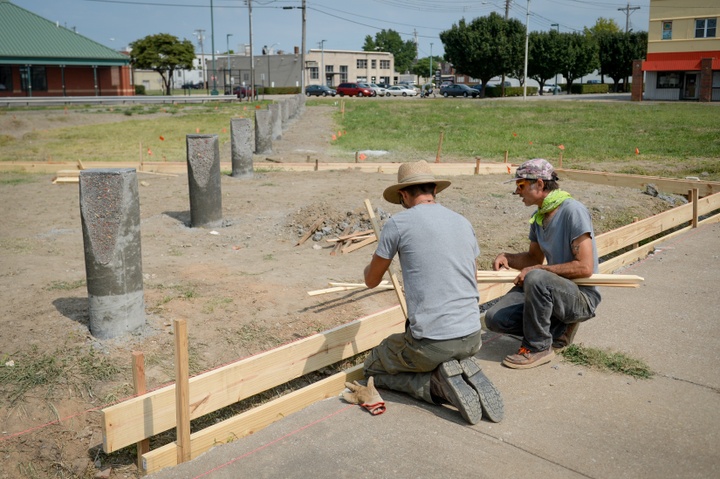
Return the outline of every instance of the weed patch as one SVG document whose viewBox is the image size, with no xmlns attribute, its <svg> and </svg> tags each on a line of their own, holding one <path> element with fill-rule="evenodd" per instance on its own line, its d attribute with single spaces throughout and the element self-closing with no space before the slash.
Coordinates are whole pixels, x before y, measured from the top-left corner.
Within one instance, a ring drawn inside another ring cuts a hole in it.
<svg viewBox="0 0 720 479">
<path fill-rule="evenodd" d="M 650 379 L 654 374 L 644 362 L 638 359 L 631 358 L 623 353 L 617 352 L 604 351 L 599 349 L 586 347 L 581 345 L 573 344 L 564 349 L 561 354 L 566 360 L 572 363 L 603 371 L 610 371 L 630 376 L 639 379 Z"/>
</svg>

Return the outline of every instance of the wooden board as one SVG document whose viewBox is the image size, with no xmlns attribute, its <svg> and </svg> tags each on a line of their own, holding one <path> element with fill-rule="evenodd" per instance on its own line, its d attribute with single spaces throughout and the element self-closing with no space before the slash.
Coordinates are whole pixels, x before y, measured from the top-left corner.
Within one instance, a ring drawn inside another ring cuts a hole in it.
<svg viewBox="0 0 720 479">
<path fill-rule="evenodd" d="M 195 458 L 216 445 L 229 442 L 256 432 L 273 423 L 318 401 L 337 396 L 344 390 L 346 381 L 350 382 L 363 378 L 362 364 L 348 370 L 334 375 L 294 392 L 252 409 L 219 423 L 192 434 L 190 439 L 191 447 L 191 457 Z M 177 464 L 174 442 L 143 454 L 142 460 L 144 472 L 152 473 Z"/>
<path fill-rule="evenodd" d="M 404 331 L 405 318 L 400 307 L 396 306 L 332 329 L 196 376 L 190 379 L 190 418 L 194 419 L 326 366 L 333 364 L 374 347 L 389 334 Z M 171 385 L 101 410 L 103 434 L 103 450 L 108 453 L 175 427 L 175 386 Z"/>
<path fill-rule="evenodd" d="M 626 275 L 606 274 L 601 273 L 592 275 L 588 278 L 579 278 L 571 280 L 579 285 L 590 286 L 614 286 L 637 285 L 645 281 L 642 277 L 634 275 Z M 478 283 L 512 283 L 519 273 L 517 270 L 502 270 L 500 271 L 477 271 L 477 277 Z"/>
<path fill-rule="evenodd" d="M 702 197 L 720 192 L 720 182 L 704 181 L 666 178 L 654 176 L 633 175 L 613 173 L 590 171 L 556 168 L 556 171 L 561 179 L 567 179 L 605 185 L 643 189 L 649 184 L 653 184 L 661 192 L 683 195 L 687 195 L 689 190 L 696 187 Z"/>
</svg>

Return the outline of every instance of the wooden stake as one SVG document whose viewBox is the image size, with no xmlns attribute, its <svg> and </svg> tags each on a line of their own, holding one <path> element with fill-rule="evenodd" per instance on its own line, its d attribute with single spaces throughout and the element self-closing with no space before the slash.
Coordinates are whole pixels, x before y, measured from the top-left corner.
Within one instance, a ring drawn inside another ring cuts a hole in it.
<svg viewBox="0 0 720 479">
<path fill-rule="evenodd" d="M 321 217 L 316 220 L 316 221 L 310 228 L 296 244 L 296 246 L 298 246 L 304 243 L 317 229 L 323 222 L 325 217 Z"/>
<path fill-rule="evenodd" d="M 391 263 L 388 269 L 392 284 L 395 290 L 403 313 L 406 319 L 408 317 L 406 301 L 401 286 Z M 365 199 L 364 202 L 376 236 L 379 241 L 380 233 L 380 229 L 378 224 L 371 204 L 369 199 Z"/>
<path fill-rule="evenodd" d="M 481 159 L 476 157 L 476 161 L 474 173 L 475 175 L 479 175 L 479 172 Z"/>
<path fill-rule="evenodd" d="M 563 152 L 561 149 L 559 156 L 559 168 L 562 168 L 563 160 Z"/>
<path fill-rule="evenodd" d="M 175 319 L 174 324 L 175 348 L 175 361 L 176 383 L 175 393 L 176 421 L 176 437 L 177 459 L 178 464 L 191 460 L 190 437 L 189 382 L 189 367 L 188 348 L 187 325 L 185 319 Z"/>
<path fill-rule="evenodd" d="M 444 135 L 444 130 L 441 130 L 440 133 L 438 148 L 436 156 L 435 163 L 440 163 L 441 152 Z"/>
<path fill-rule="evenodd" d="M 134 391 L 135 395 L 140 396 L 146 392 L 146 381 L 144 361 L 144 356 L 142 352 L 132 352 L 132 367 Z M 137 447 L 137 463 L 138 471 L 143 471 L 142 462 L 142 455 L 150 451 L 149 437 L 136 443 Z"/>
<path fill-rule="evenodd" d="M 693 206 L 692 211 L 692 218 L 691 222 L 692 228 L 697 228 L 698 224 L 698 209 L 699 193 L 699 189 L 695 188 L 690 190 L 689 195 Z"/>
<path fill-rule="evenodd" d="M 317 159 L 315 160 L 314 171 L 318 171 L 319 167 L 319 160 Z"/>
<path fill-rule="evenodd" d="M 508 162 L 508 158 L 509 152 L 510 151 L 506 150 L 504 156 L 504 163 L 507 163 Z"/>
<path fill-rule="evenodd" d="M 357 150 L 355 153 L 355 163 L 358 163 L 359 161 L 359 153 Z"/>
</svg>

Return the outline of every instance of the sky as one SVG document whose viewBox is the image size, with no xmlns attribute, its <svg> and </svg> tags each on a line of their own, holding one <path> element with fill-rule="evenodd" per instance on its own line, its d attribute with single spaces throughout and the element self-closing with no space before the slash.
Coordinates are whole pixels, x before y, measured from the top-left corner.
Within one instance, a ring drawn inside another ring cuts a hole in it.
<svg viewBox="0 0 720 479">
<path fill-rule="evenodd" d="M 302 45 L 302 0 L 250 0 L 253 16 L 249 15 L 248 0 L 9 0 L 17 5 L 106 46 L 118 50 L 126 50 L 131 42 L 152 34 L 169 33 L 181 39 L 191 40 L 200 54 L 199 36 L 203 37 L 204 54 L 217 53 L 240 50 L 239 45 L 250 45 L 250 25 L 252 25 L 254 55 L 260 55 L 263 47 L 289 52 Z M 361 50 L 367 35 L 373 37 L 382 30 L 395 30 L 405 40 L 417 40 L 419 57 L 442 56 L 444 50 L 438 34 L 464 18 L 468 21 L 494 12 L 505 15 L 505 0 L 306 0 L 306 48 L 333 50 Z M 547 31 L 559 27 L 561 32 L 582 31 L 584 27 L 592 27 L 599 17 L 613 20 L 624 30 L 628 18 L 625 9 L 630 5 L 629 28 L 635 31 L 648 31 L 650 0 L 623 1 L 616 0 L 511 0 L 509 16 L 529 25 L 529 31 Z M 526 15 L 528 4 L 530 15 Z"/>
</svg>

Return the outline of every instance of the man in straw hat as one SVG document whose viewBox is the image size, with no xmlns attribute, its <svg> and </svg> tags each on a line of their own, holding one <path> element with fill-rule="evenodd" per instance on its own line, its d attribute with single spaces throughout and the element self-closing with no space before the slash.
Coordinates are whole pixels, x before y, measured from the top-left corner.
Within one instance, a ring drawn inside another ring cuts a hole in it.
<svg viewBox="0 0 720 479">
<path fill-rule="evenodd" d="M 374 377 L 375 385 L 402 392 L 433 404 L 450 404 L 457 408 L 465 420 L 472 424 L 479 422 L 483 414 L 491 421 L 500 422 L 504 413 L 504 406 L 499 392 L 483 373 L 475 355 L 481 347 L 481 338 L 475 258 L 480 254 L 473 227 L 464 217 L 436 203 L 436 194 L 450 186 L 450 181 L 436 179 L 427 163 L 420 161 L 400 164 L 397 183 L 385 189 L 383 196 L 389 202 L 402 205 L 406 210 L 392 216 L 383 227 L 378 247 L 364 273 L 366 285 L 370 288 L 377 286 L 388 269 L 394 256 L 398 254 L 401 266 L 408 313 L 405 333 L 392 334 L 371 351 L 364 365 L 365 377 Z"/>
<path fill-rule="evenodd" d="M 505 366 L 516 369 L 531 368 L 550 362 L 554 355 L 554 350 L 559 350 L 571 344 L 579 323 L 595 316 L 595 310 L 601 299 L 596 287 L 578 286 L 571 279 L 588 277 L 598 272 L 598 258 L 591 216 L 584 205 L 559 188 L 557 175 L 550 163 L 543 159 L 531 159 L 518 167 L 513 180 L 516 186 L 514 194 L 519 195 L 526 206 L 534 206 L 538 208 L 530 220 L 529 250 L 521 253 L 500 253 L 495 259 L 493 265 L 494 270 L 513 268 L 520 271 L 514 282 L 514 287 L 486 312 L 485 321 L 487 328 L 493 331 L 522 336 L 522 342 L 518 352 L 508 356 L 502 361 Z"/>
</svg>

